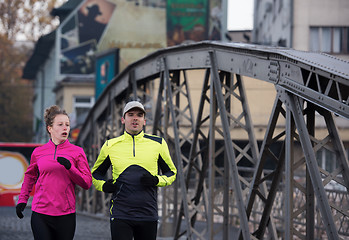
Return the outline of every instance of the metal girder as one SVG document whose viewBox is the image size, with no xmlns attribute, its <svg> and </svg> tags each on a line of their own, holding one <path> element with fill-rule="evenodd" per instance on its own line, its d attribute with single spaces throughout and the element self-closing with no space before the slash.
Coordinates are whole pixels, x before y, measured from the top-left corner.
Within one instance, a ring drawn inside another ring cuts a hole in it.
<svg viewBox="0 0 349 240">
<path fill-rule="evenodd" d="M 260 239 L 264 234 L 268 225 L 269 225 L 270 236 L 276 239 L 277 235 L 271 213 L 276 196 L 282 177 L 284 165 L 284 146 L 281 146 L 280 154 L 278 156 L 273 153 L 271 146 L 281 140 L 279 139 L 285 135 L 285 131 L 274 136 L 275 127 L 280 116 L 285 115 L 282 106 L 282 102 L 276 98 L 273 108 L 264 140 L 263 140 L 260 152 L 261 152 L 254 172 L 253 183 L 248 200 L 247 211 L 248 216 L 250 217 L 257 195 L 264 204 L 263 212 L 257 229 L 253 232 L 253 235 Z M 268 173 L 264 177 L 264 172 L 266 161 L 268 157 L 272 159 L 276 166 L 274 170 Z M 271 180 L 269 179 L 272 178 L 269 191 L 265 190 L 266 182 Z"/>
<path fill-rule="evenodd" d="M 175 149 L 176 165 L 178 173 L 177 176 L 177 183 L 179 180 L 179 188 L 181 192 L 182 202 L 186 225 L 187 232 L 186 233 L 188 239 L 192 239 L 192 234 L 190 226 L 189 217 L 188 199 L 187 190 L 185 186 L 185 180 L 183 164 L 181 154 L 180 142 L 182 138 L 180 140 L 178 123 L 180 114 L 175 112 L 175 103 L 177 103 L 176 106 L 179 107 L 178 102 L 173 99 L 172 89 L 173 85 L 171 85 L 170 78 L 170 74 L 167 65 L 166 59 L 163 59 L 164 64 L 165 68 L 164 71 L 165 91 L 166 95 L 168 106 L 172 121 L 167 123 L 172 123 L 171 128 L 172 126 L 173 132 L 173 138 Z M 179 78 L 174 78 L 177 80 Z M 175 95 L 178 96 L 180 95 Z"/>
<path fill-rule="evenodd" d="M 310 175 L 311 180 L 314 185 L 314 189 L 318 200 L 319 207 L 329 239 L 339 239 L 335 224 L 333 219 L 331 210 L 322 182 L 315 155 L 304 119 L 303 114 L 303 103 L 298 97 L 290 95 L 286 92 L 282 95 L 282 99 L 289 104 L 288 113 L 285 118 L 288 120 L 287 125 L 291 124 L 290 121 L 294 120 L 298 131 L 299 140 L 301 142 L 304 153 L 308 171 Z M 286 136 L 286 162 L 289 162 L 288 166 L 293 164 L 292 159 L 293 161 L 291 141 L 293 141 L 292 133 L 294 134 L 290 125 L 286 127 L 289 130 L 286 135 L 290 135 L 292 136 Z M 288 180 L 287 183 L 287 189 L 291 194 L 293 191 L 293 187 Z M 288 175 L 293 175 L 291 165 L 291 169 L 287 168 Z M 289 239 L 291 238 L 291 233 L 287 231 L 286 238 Z M 290 212 L 290 216 L 292 219 L 293 212 Z M 290 116 L 290 112 L 292 112 L 293 118 Z M 292 205 L 292 202 L 289 202 L 288 205 Z M 293 226 L 290 223 L 289 226 Z M 290 176 L 288 178 L 290 181 Z"/>
<path fill-rule="evenodd" d="M 159 235 L 176 239 L 230 239 L 234 238 L 253 239 L 314 239 L 326 236 L 331 239 L 347 238 L 349 230 L 349 168 L 348 159 L 333 114 L 349 119 L 349 63 L 324 54 L 304 52 L 288 49 L 235 43 L 202 42 L 161 49 L 130 65 L 109 84 L 90 112 L 76 142 L 84 148 L 91 168 L 105 140 L 119 135 L 124 131 L 120 119 L 123 106 L 129 98 L 140 99 L 146 107 L 147 126 L 144 131 L 163 136 L 167 140 L 174 161 L 178 169 L 177 179 L 172 186 L 159 189 L 159 212 L 160 218 Z M 250 79 L 245 77 L 259 79 L 275 86 L 276 98 L 261 146 L 258 148 L 252 116 L 249 109 L 248 96 L 244 83 Z M 108 215 L 108 205 L 109 195 L 96 191 L 93 187 L 87 191 L 81 190 L 78 210 L 92 213 Z M 316 155 L 323 148 L 335 154 L 336 168 L 329 171 L 318 165 Z M 323 117 L 329 135 L 321 138 L 316 135 L 316 120 L 319 116 Z M 329 191 L 326 186 L 332 181 L 342 186 L 348 191 Z M 200 99 L 191 99 L 193 88 L 200 91 Z M 201 71 L 201 75 L 192 76 L 194 71 Z M 271 161 L 274 168 L 267 169 Z M 302 154 L 296 154 L 298 148 Z"/>
<path fill-rule="evenodd" d="M 224 170 L 228 170 L 232 174 L 232 178 L 234 189 L 236 194 L 239 216 L 241 223 L 241 229 L 244 239 L 250 239 L 249 231 L 248 226 L 248 221 L 244 203 L 243 195 L 238 172 L 237 163 L 235 157 L 235 153 L 230 132 L 229 123 L 223 96 L 221 83 L 218 74 L 218 70 L 216 56 L 214 52 L 210 51 L 209 53 L 212 66 L 211 68 L 213 76 L 212 75 L 213 87 L 211 86 L 212 91 L 214 90 L 217 100 L 217 104 L 219 109 L 221 120 L 222 120 L 223 134 L 225 141 L 226 152 L 229 163 L 229 167 Z M 211 94 L 211 98 L 214 98 L 213 94 Z M 214 189 L 213 185 L 210 190 Z"/>
</svg>

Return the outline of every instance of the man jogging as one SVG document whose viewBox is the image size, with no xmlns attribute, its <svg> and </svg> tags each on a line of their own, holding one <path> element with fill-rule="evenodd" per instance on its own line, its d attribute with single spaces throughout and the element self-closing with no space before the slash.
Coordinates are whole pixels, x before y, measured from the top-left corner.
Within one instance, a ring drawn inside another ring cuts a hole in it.
<svg viewBox="0 0 349 240">
<path fill-rule="evenodd" d="M 105 192 L 112 193 L 110 212 L 110 224 L 112 240 L 136 240 L 145 239 L 149 240 L 156 239 L 157 233 L 158 212 L 157 199 L 157 187 L 162 187 L 171 185 L 175 180 L 177 171 L 175 166 L 172 161 L 166 141 L 160 137 L 143 133 L 143 128 L 146 124 L 144 107 L 139 101 L 131 101 L 125 105 L 121 122 L 126 127 L 123 135 L 106 141 L 102 147 L 99 155 L 92 169 L 92 175 L 93 183 L 97 190 Z M 105 176 L 110 166 L 112 170 L 112 179 L 106 180 Z M 159 173 L 161 169 L 161 176 Z"/>
</svg>

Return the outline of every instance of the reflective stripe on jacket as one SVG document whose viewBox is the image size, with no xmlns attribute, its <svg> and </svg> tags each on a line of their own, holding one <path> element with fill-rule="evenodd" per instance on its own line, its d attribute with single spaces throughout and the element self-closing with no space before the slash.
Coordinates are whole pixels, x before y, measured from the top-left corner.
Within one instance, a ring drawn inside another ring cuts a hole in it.
<svg viewBox="0 0 349 240">
<path fill-rule="evenodd" d="M 136 135 L 132 135 L 126 132 L 119 137 L 111 139 L 105 142 L 100 151 L 100 153 L 92 169 L 92 181 L 97 190 L 101 191 L 106 180 L 105 174 L 111 166 L 113 179 L 118 188 L 112 197 L 111 204 L 111 217 L 123 219 L 146 221 L 156 221 L 158 218 L 157 205 L 157 188 L 155 187 L 146 187 L 141 184 L 140 179 L 143 174 L 149 171 L 153 176 L 157 176 L 159 180 L 157 187 L 161 187 L 171 185 L 175 180 L 177 171 L 175 166 L 172 161 L 166 141 L 162 138 L 157 136 L 146 134 L 142 131 Z"/>
</svg>

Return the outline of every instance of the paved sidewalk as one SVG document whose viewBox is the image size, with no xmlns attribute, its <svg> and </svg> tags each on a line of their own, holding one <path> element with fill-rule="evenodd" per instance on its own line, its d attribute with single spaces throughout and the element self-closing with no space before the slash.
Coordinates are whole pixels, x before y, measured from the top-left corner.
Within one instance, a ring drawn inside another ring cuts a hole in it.
<svg viewBox="0 0 349 240">
<path fill-rule="evenodd" d="M 33 240 L 30 223 L 31 212 L 30 208 L 26 208 L 24 212 L 24 219 L 19 219 L 16 215 L 14 207 L 0 207 L 0 240 Z M 101 218 L 93 217 L 81 214 L 77 214 L 77 223 L 75 235 L 74 240 L 93 240 L 100 239 L 107 240 L 111 239 L 110 234 L 109 218 Z"/>
<path fill-rule="evenodd" d="M 0 207 L 0 240 L 34 240 L 31 229 L 30 223 L 31 213 L 31 209 L 27 207 L 23 212 L 24 218 L 20 220 L 17 216 L 15 212 L 15 207 Z M 77 213 L 77 223 L 75 235 L 74 240 L 111 240 L 110 231 L 109 218 L 105 217 L 100 217 L 92 215 L 87 214 Z M 233 236 L 233 239 L 237 239 L 237 229 L 232 229 L 231 236 Z M 197 223 L 197 224 L 201 232 L 207 225 L 203 223 Z M 169 240 L 173 239 L 173 237 L 157 237 L 157 240 Z M 220 234 L 214 239 L 221 239 L 223 238 Z M 187 239 L 183 235 L 180 239 Z"/>
</svg>

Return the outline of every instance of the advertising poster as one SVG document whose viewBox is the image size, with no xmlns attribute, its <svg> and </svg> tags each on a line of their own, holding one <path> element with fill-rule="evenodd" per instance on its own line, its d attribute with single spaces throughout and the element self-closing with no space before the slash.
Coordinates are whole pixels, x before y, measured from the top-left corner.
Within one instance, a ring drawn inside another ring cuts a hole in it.
<svg viewBox="0 0 349 240">
<path fill-rule="evenodd" d="M 94 64 L 95 66 L 94 58 L 94 54 L 96 51 L 96 44 L 94 40 L 90 40 L 81 44 L 76 47 L 74 47 L 62 50 L 61 55 L 61 74 L 89 74 L 94 72 Z"/>
<path fill-rule="evenodd" d="M 207 39 L 208 13 L 208 0 L 167 0 L 167 42 L 168 46 L 178 45 L 187 41 L 191 42 L 196 41 L 194 42 L 201 41 Z"/>
<path fill-rule="evenodd" d="M 111 50 L 100 54 L 96 56 L 96 75 L 95 96 L 96 101 L 105 88 L 110 82 L 118 73 L 119 59 L 119 50 L 117 49 L 111 49 Z"/>
<path fill-rule="evenodd" d="M 222 13 L 221 4 L 222 0 L 167 0 L 167 45 L 170 46 L 181 44 L 188 42 L 196 42 L 206 40 L 221 40 L 221 30 L 222 26 L 221 22 L 223 17 Z"/>
<path fill-rule="evenodd" d="M 79 8 L 61 27 L 60 42 L 61 46 L 60 65 L 61 74 L 87 74 L 92 73 L 95 69 L 95 55 L 109 49 L 119 49 L 119 70 L 121 71 L 130 64 L 159 49 L 188 42 L 195 42 L 205 40 L 221 40 L 222 17 L 221 0 L 86 0 Z"/>
<path fill-rule="evenodd" d="M 0 143 L 0 206 L 15 206 L 17 202 L 20 192 L 24 178 L 25 172 L 29 166 L 31 154 L 35 147 L 41 146 L 43 144 L 27 143 Z M 34 189 L 32 190 L 28 203 L 29 207 L 31 204 L 32 197 L 34 193 Z"/>
<path fill-rule="evenodd" d="M 161 48 L 166 48 L 166 0 L 111 0 L 110 2 L 114 3 L 116 7 L 112 16 L 101 39 L 98 44 L 98 51 L 106 51 L 112 48 L 118 48 L 120 59 L 119 66 L 121 71 L 130 64 Z"/>
<path fill-rule="evenodd" d="M 93 73 L 95 63 L 94 54 L 97 50 L 97 46 L 105 31 L 111 17 L 117 4 L 104 0 L 86 0 L 77 12 L 62 26 L 61 35 L 61 47 L 60 68 L 61 74 L 86 74 Z"/>
</svg>

